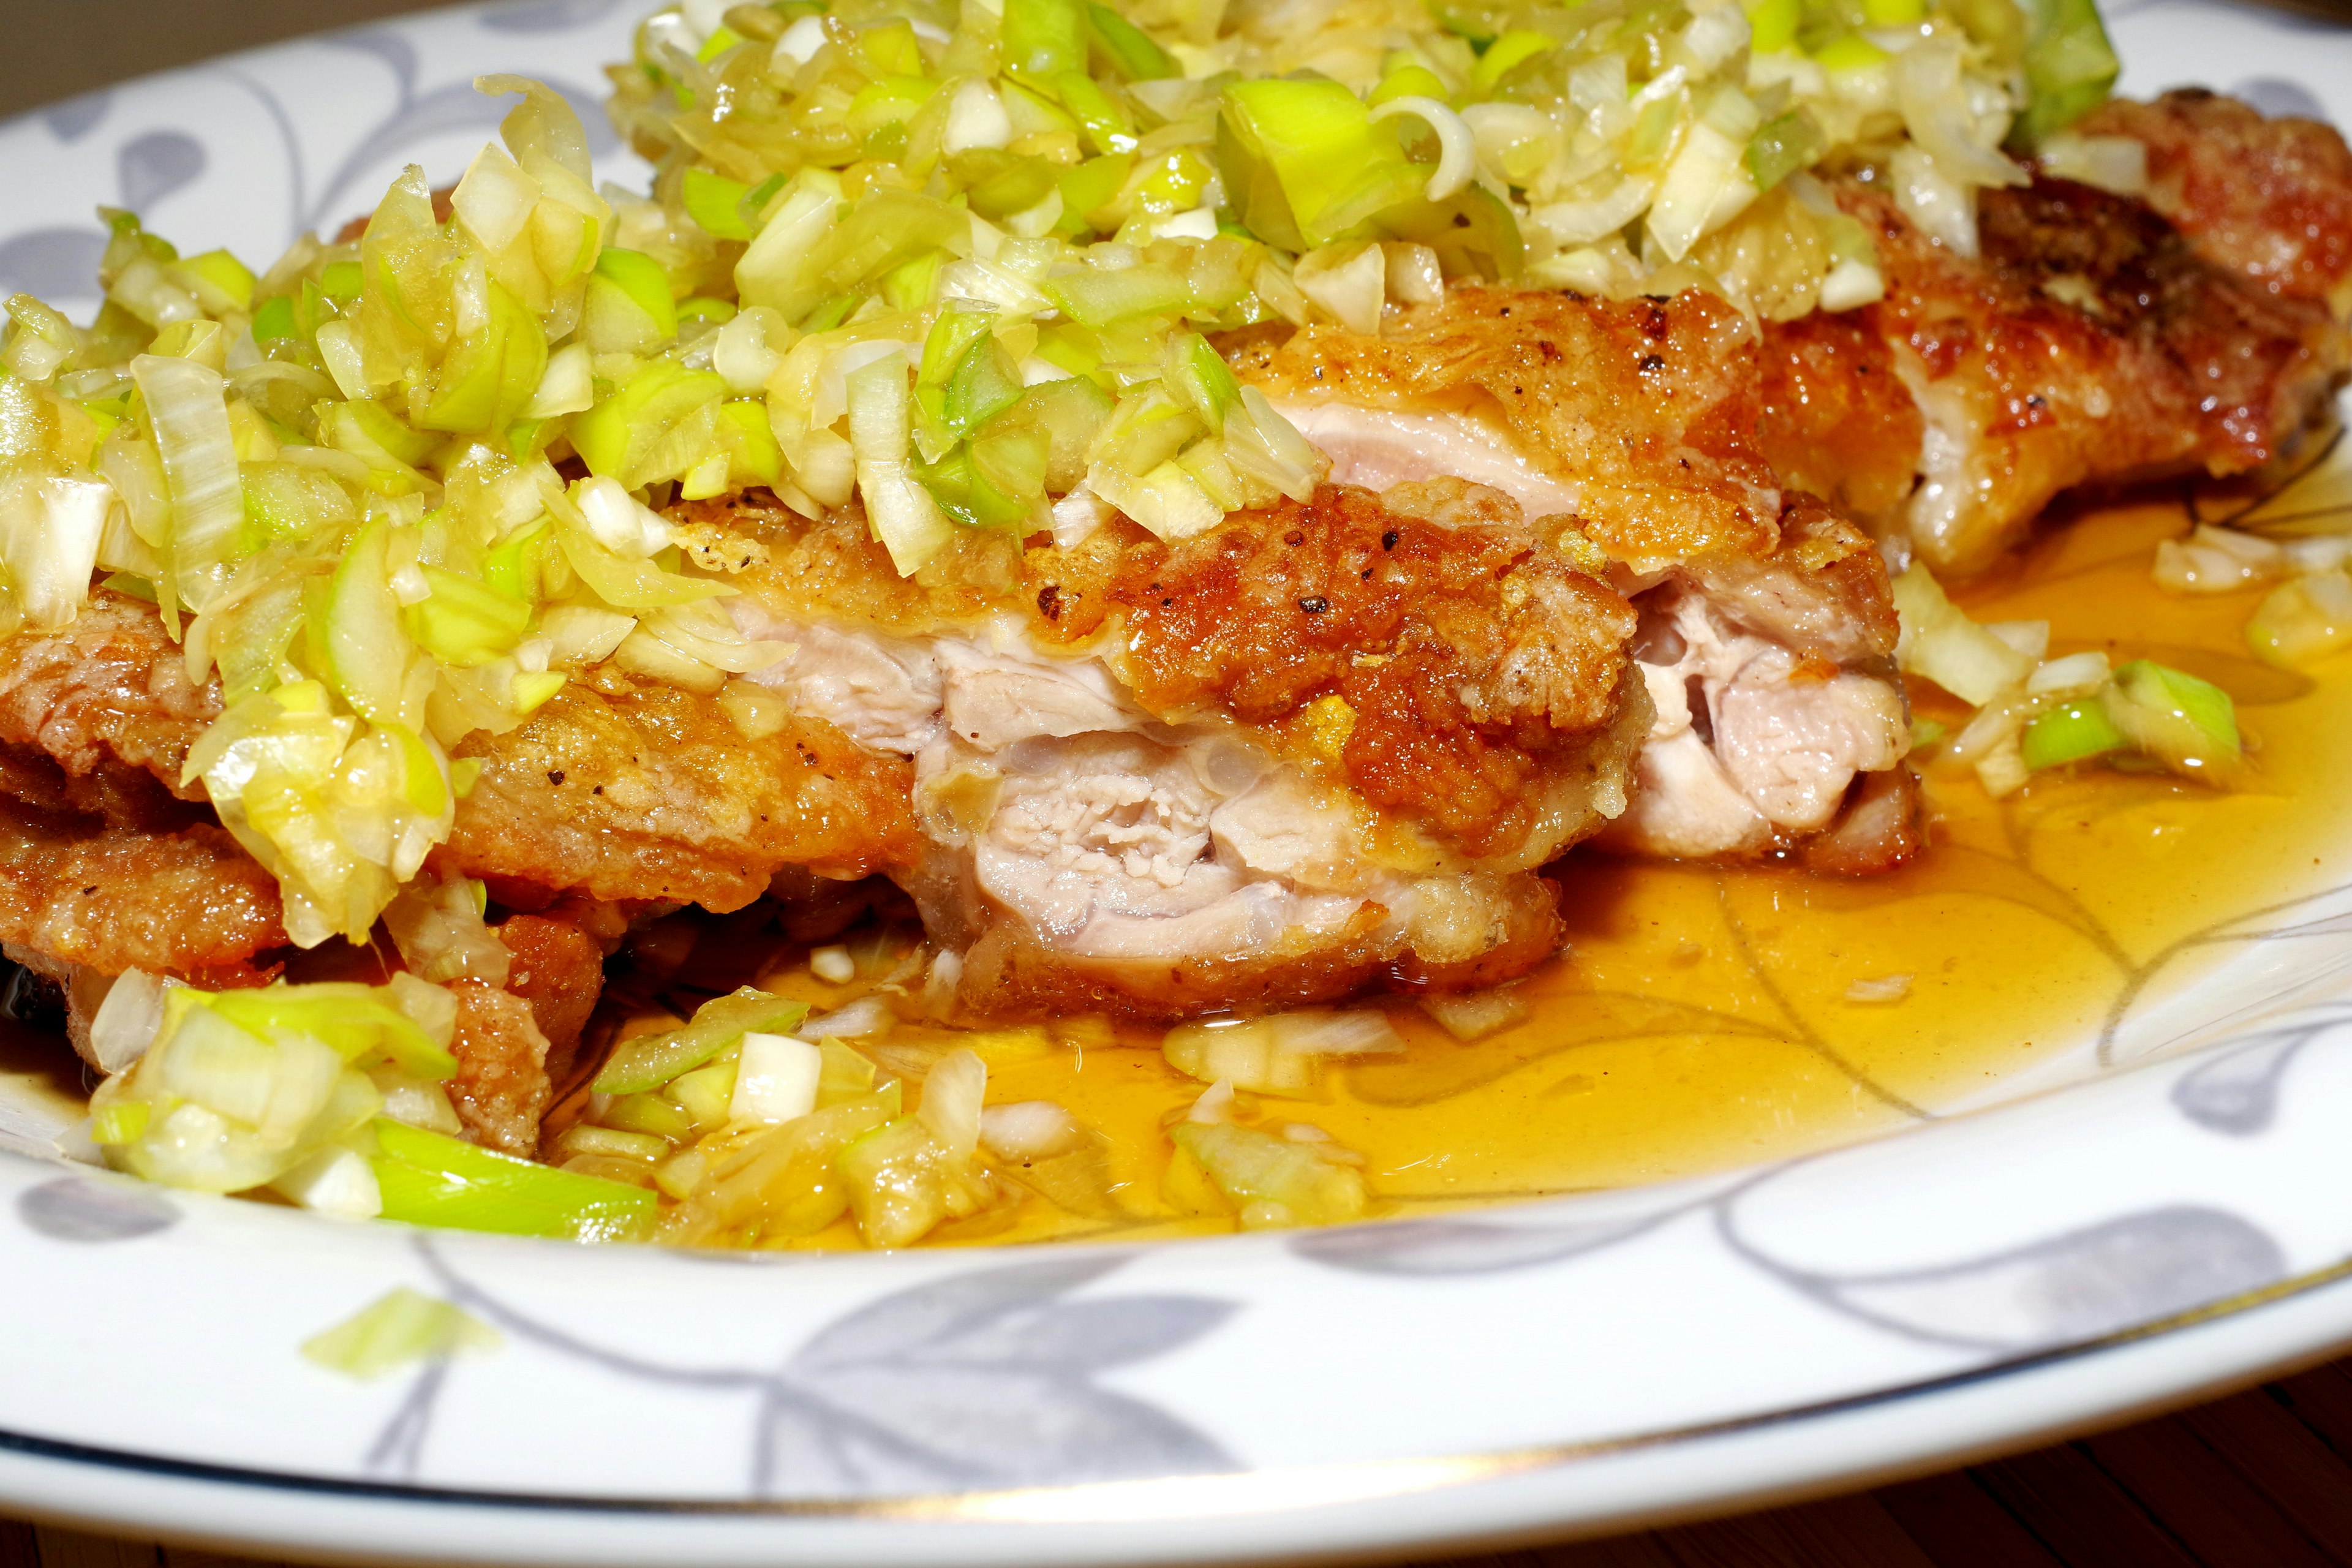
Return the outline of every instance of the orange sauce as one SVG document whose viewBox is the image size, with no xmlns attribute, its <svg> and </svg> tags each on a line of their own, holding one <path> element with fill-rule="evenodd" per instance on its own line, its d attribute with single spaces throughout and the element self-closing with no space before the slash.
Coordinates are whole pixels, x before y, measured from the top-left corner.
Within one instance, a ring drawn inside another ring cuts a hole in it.
<svg viewBox="0 0 2352 1568">
<path fill-rule="evenodd" d="M 1254 1101 L 1259 1125 L 1308 1122 L 1361 1155 L 1379 1215 L 1672 1179 L 1852 1141 L 1974 1097 L 2040 1058 L 2093 1038 L 2150 961 L 2201 928 L 2348 878 L 2352 837 L 2341 831 L 2341 780 L 2352 774 L 2352 659 L 2336 658 L 2306 675 L 2273 670 L 2247 656 L 2242 631 L 2261 591 L 2185 598 L 2159 592 L 2149 575 L 2155 543 L 2185 533 L 2204 500 L 2116 505 L 2051 529 L 2011 568 L 1955 595 L 1980 621 L 2049 619 L 2053 654 L 2102 647 L 2117 662 L 2147 656 L 2210 679 L 2232 693 L 2258 762 L 2251 786 L 2233 794 L 2101 766 L 2042 776 L 2009 801 L 1993 802 L 1965 769 L 1927 773 L 1933 847 L 1915 865 L 1879 879 L 1824 879 L 1785 868 L 1645 863 L 1577 854 L 1561 868 L 1571 947 L 1519 988 L 1533 1005 L 1522 1024 L 1470 1044 L 1454 1039 L 1405 998 L 1386 1002 L 1411 1049 L 1331 1068 L 1313 1098 Z M 1163 1131 L 1203 1089 L 1160 1058 L 1158 1031 L 1121 1027 L 1115 1038 L 992 1049 L 990 1101 L 1054 1099 L 1105 1136 L 1119 1220 L 1078 1216 L 1034 1197 L 934 1233 L 940 1243 L 1204 1233 L 1233 1222 L 1180 1215 L 1159 1192 L 1170 1145 Z M 2261 505 L 2278 532 L 2343 524 L 2352 484 L 2331 475 L 2307 478 Z M 842 996 L 795 963 L 762 981 L 824 1005 Z M 1966 711 L 1931 689 L 1914 693 L 1924 716 L 1964 720 Z M 2154 983 L 2158 995 L 2194 978 L 2196 966 L 2173 963 Z M 798 1246 L 855 1245 L 845 1224 Z"/>
</svg>

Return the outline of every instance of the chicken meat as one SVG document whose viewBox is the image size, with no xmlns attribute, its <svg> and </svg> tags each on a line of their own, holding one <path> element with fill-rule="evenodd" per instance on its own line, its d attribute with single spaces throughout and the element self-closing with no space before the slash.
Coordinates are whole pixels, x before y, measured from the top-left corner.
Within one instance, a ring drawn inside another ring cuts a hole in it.
<svg viewBox="0 0 2352 1568">
<path fill-rule="evenodd" d="M 1706 293 L 1616 303 L 1557 293 L 1460 286 L 1440 303 L 1396 311 L 1377 337 L 1318 324 L 1284 336 L 1257 330 L 1227 345 L 1233 365 L 1332 459 L 1334 479 L 1378 486 L 1453 473 L 1503 489 L 1534 520 L 1533 531 L 1628 595 L 1640 616 L 1635 654 L 1653 711 L 1629 811 L 1609 826 L 1605 841 L 1640 854 L 1698 858 L 1795 850 L 1836 826 L 1816 862 L 1839 871 L 1876 869 L 1907 858 L 1919 843 L 1911 778 L 1899 765 L 1907 745 L 1907 712 L 1891 658 L 1897 632 L 1884 567 L 1869 539 L 1815 498 L 1784 489 L 1754 444 L 1759 384 L 1751 327 L 1736 310 Z"/>
<path fill-rule="evenodd" d="M 792 656 L 751 678 L 880 755 L 910 760 L 920 854 L 890 872 L 913 896 L 943 957 L 934 981 L 975 1013 L 1101 1010 L 1160 1018 L 1334 998 L 1374 985 L 1458 987 L 1510 978 L 1556 952 L 1561 927 L 1541 866 L 1624 812 L 1630 760 L 1651 722 L 1651 701 L 1629 658 L 1637 619 L 1622 596 L 1538 537 L 1507 494 L 1451 478 L 1371 489 L 1331 485 L 1171 544 L 1113 517 L 1079 542 L 1028 549 L 976 536 L 961 569 L 932 584 L 899 578 L 854 513 L 814 523 L 737 502 L 730 521 L 766 546 L 730 602 L 746 634 L 792 645 Z"/>
<path fill-rule="evenodd" d="M 1885 181 L 1859 174 L 1834 182 L 1834 198 L 1874 239 L 1887 291 L 1877 304 L 1765 326 L 1760 447 L 1787 480 L 1844 507 L 1940 573 L 1973 573 L 2000 557 L 2060 492 L 2182 474 L 2239 475 L 2292 456 L 2333 418 L 2331 394 L 2352 364 L 2352 343 L 2338 318 L 2352 300 L 2352 154 L 2334 130 L 2305 120 L 2271 120 L 2211 93 L 2174 93 L 2152 104 L 2111 102 L 2084 130 L 2140 141 L 2147 152 L 2150 184 L 2146 201 L 2037 173 L 2027 184 L 1979 194 L 1978 256 L 1964 256 L 1906 219 Z"/>
</svg>

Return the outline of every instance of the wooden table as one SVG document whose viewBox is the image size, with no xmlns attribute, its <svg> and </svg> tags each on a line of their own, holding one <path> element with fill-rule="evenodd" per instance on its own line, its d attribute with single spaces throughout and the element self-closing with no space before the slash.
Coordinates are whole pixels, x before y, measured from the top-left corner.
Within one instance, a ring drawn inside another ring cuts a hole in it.
<svg viewBox="0 0 2352 1568">
<path fill-rule="evenodd" d="M 1967 1469 L 1845 1497 L 1647 1532 L 1493 1556 L 1424 1562 L 1416 1568 L 2315 1568 L 2352 1563 L 2352 1357 L 2244 1393 L 2156 1420 Z M 0 1568 L 266 1568 L 256 1561 L 0 1521 Z"/>
<path fill-rule="evenodd" d="M 1640 1534 L 1449 1563 L 1446 1568 L 2279 1568 L 2352 1563 L 2352 1359 L 2175 1415 L 1961 1471 L 1853 1496 Z M 427 7 L 410 0 L 0 0 L 0 34 L 8 43 L 11 68 L 0 74 L 0 117 L 139 74 L 310 31 Z M 257 1568 L 251 1561 L 0 1520 L 0 1568 Z"/>
</svg>

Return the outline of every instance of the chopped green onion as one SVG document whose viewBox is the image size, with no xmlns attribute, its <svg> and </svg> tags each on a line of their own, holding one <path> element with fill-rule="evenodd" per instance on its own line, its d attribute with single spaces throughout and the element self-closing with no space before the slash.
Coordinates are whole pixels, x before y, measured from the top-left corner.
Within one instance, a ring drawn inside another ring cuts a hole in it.
<svg viewBox="0 0 2352 1568">
<path fill-rule="evenodd" d="M 318 1364 L 365 1382 L 416 1362 L 440 1360 L 458 1352 L 495 1350 L 502 1342 L 495 1331 L 447 1300 L 425 1296 L 405 1286 L 384 1294 L 355 1315 L 303 1342 L 300 1353 Z"/>
<path fill-rule="evenodd" d="M 2028 149 L 2069 126 L 2107 98 L 2120 69 L 2120 62 L 2107 37 L 2095 0 L 2021 0 L 2029 19 L 2022 65 L 2030 100 L 2011 132 L 2012 140 Z"/>
<path fill-rule="evenodd" d="M 381 1152 L 372 1163 L 383 1194 L 383 1218 L 439 1227 L 594 1241 L 636 1239 L 648 1232 L 659 1200 L 651 1189 L 500 1155 L 443 1134 L 380 1119 L 373 1126 Z"/>
<path fill-rule="evenodd" d="M 363 285 L 362 266 L 354 261 L 338 261 L 329 265 L 320 274 L 319 288 L 326 297 L 342 302 L 356 300 L 361 297 Z"/>
<path fill-rule="evenodd" d="M 1000 51 L 1006 70 L 1042 82 L 1049 82 L 1065 72 L 1082 71 L 1087 62 L 1087 14 L 1079 0 L 1003 0 L 1000 33 Z"/>
<path fill-rule="evenodd" d="M 1360 1174 L 1352 1168 L 1324 1159 L 1309 1145 L 1258 1130 L 1230 1124 L 1187 1121 L 1171 1130 L 1177 1147 L 1192 1159 L 1228 1200 L 1240 1208 L 1243 1225 L 1250 1227 L 1341 1223 L 1360 1216 L 1369 1198 Z"/>
<path fill-rule="evenodd" d="M 2280 668 L 2295 668 L 2352 646 L 2352 582 L 2339 572 L 2310 573 L 2282 584 L 2267 595 L 2246 626 L 2246 640 L 2257 658 Z"/>
<path fill-rule="evenodd" d="M 1827 151 L 1828 139 L 1810 112 L 1799 108 L 1767 120 L 1749 139 L 1742 157 L 1759 191 L 1771 189 L 1790 174 L 1811 167 Z"/>
<path fill-rule="evenodd" d="M 749 1031 L 789 1035 L 807 1015 L 808 1005 L 747 987 L 701 1005 L 689 1023 L 674 1031 L 635 1037 L 619 1045 L 593 1084 L 598 1094 L 625 1095 L 656 1089 L 684 1074 L 707 1063 Z"/>
<path fill-rule="evenodd" d="M 2114 723 L 2101 702 L 2094 699 L 2070 702 L 2040 714 L 2027 724 L 2021 739 L 2021 752 L 2027 769 L 2040 771 L 2100 755 L 2128 746 L 2128 739 Z"/>
<path fill-rule="evenodd" d="M 1276 244 L 1291 233 L 1313 247 L 1339 237 L 1383 209 L 1420 195 L 1428 173 L 1404 157 L 1391 121 L 1373 121 L 1365 104 L 1343 86 L 1328 80 L 1269 79 L 1235 82 L 1224 89 L 1220 142 L 1227 189 L 1249 228 Z"/>
<path fill-rule="evenodd" d="M 689 216 L 715 238 L 750 241 L 754 232 L 742 209 L 743 200 L 751 187 L 690 164 L 682 176 L 681 200 Z"/>
<path fill-rule="evenodd" d="M 1108 7 L 1090 3 L 1085 8 L 1090 40 L 1118 75 L 1129 81 L 1160 79 L 1180 76 L 1181 68 L 1147 33 Z"/>
<path fill-rule="evenodd" d="M 1474 91 L 1490 93 L 1506 75 L 1524 63 L 1558 47 L 1558 40 L 1542 33 L 1516 29 L 1502 34 L 1481 53 L 1472 77 Z"/>
<path fill-rule="evenodd" d="M 417 645 L 446 664 L 459 668 L 478 668 L 512 651 L 530 622 L 530 605 L 472 578 L 428 564 L 420 570 L 431 590 L 430 595 L 404 610 L 404 624 Z"/>
<path fill-rule="evenodd" d="M 1793 47 L 1804 10 L 1802 0 L 1747 0 L 1746 11 L 1751 28 L 1750 49 L 1759 54 L 1776 52 Z"/>
</svg>

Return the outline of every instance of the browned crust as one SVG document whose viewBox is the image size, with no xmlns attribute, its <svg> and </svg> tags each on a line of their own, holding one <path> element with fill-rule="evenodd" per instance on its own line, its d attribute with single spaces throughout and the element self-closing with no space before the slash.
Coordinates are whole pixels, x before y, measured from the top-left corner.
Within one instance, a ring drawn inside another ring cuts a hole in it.
<svg viewBox="0 0 2352 1568">
<path fill-rule="evenodd" d="M 58 632 L 22 631 L 0 641 L 0 743 L 17 752 L 20 762 L 44 758 L 58 770 L 58 798 L 76 809 L 106 808 L 103 795 L 71 796 L 68 790 L 109 770 L 144 774 L 163 791 L 194 802 L 205 799 L 200 783 L 181 788 L 180 774 L 190 749 L 222 710 L 217 685 L 189 682 L 183 652 L 168 637 L 153 606 L 102 588 L 96 590 L 70 626 Z M 125 798 L 152 799 L 134 780 L 119 780 L 110 788 Z M 17 776 L 19 797 L 29 779 Z"/>
<path fill-rule="evenodd" d="M 2296 441 L 2352 357 L 2352 343 L 2321 304 L 2272 293 L 2203 259 L 2177 231 L 2146 205 L 2069 182 L 2038 177 L 2029 187 L 1983 192 L 1979 210 L 1982 260 L 1958 258 L 1907 223 L 1883 191 L 1850 181 L 1838 199 L 1875 235 L 1887 283 L 1886 300 L 1863 309 L 1872 331 L 1907 357 L 1924 381 L 1923 397 L 1949 399 L 1970 446 L 1958 521 L 1917 543 L 1938 569 L 1974 571 L 1993 560 L 2059 492 L 2088 483 L 2113 483 L 2200 470 L 2223 476 L 2267 464 Z"/>
<path fill-rule="evenodd" d="M 213 984 L 232 983 L 256 953 L 285 944 L 277 883 L 221 827 L 202 826 L 166 835 L 46 820 L 11 805 L 0 805 L 0 940 L 112 975 L 132 967 Z"/>
<path fill-rule="evenodd" d="M 1778 481 L 1753 445 L 1759 410 L 1750 326 L 1728 303 L 1694 290 L 1674 300 L 1610 302 L 1556 292 L 1455 286 L 1442 304 L 1403 310 L 1374 338 L 1324 324 L 1306 327 L 1276 347 L 1255 333 L 1227 345 L 1239 374 L 1281 394 L 1309 396 L 1334 390 L 1354 401 L 1433 408 L 1453 405 L 1502 421 L 1531 460 L 1583 488 L 1577 522 L 1592 541 L 1618 561 L 1679 559 L 1726 550 L 1766 554 L 1777 540 Z"/>
<path fill-rule="evenodd" d="M 2148 149 L 2149 205 L 2178 226 L 2202 256 L 2276 294 L 2327 303 L 2340 318 L 2352 304 L 2352 152 L 2336 128 L 2301 117 L 2267 118 L 2248 105 L 2199 88 L 2168 92 L 2150 103 L 2116 99 L 2093 111 L 2075 128 L 2085 134 L 2130 136 Z"/>
<path fill-rule="evenodd" d="M 796 864 L 829 877 L 858 877 L 913 855 L 916 844 L 906 764 L 865 752 L 828 723 L 801 718 L 764 739 L 747 739 L 710 699 L 603 667 L 572 681 L 524 725 L 504 736 L 474 735 L 457 748 L 458 756 L 481 758 L 484 767 L 435 863 L 452 870 L 585 892 L 597 900 L 697 903 L 720 913 L 752 902 L 779 868 Z"/>
<path fill-rule="evenodd" d="M 1307 504 L 1286 500 L 1174 545 L 1150 541 L 1127 551 L 1108 593 L 1127 612 L 1126 665 L 1139 699 L 1150 711 L 1177 716 L 1216 709 L 1251 724 L 1284 727 L 1320 698 L 1339 696 L 1352 714 L 1340 755 L 1347 782 L 1370 803 L 1431 825 L 1475 858 L 1507 852 L 1524 840 L 1540 816 L 1538 779 L 1550 765 L 1570 761 L 1613 715 L 1626 685 L 1634 615 L 1621 596 L 1539 547 L 1507 499 L 1453 481 L 1390 492 L 1394 505 L 1357 488 L 1324 486 Z M 1411 514 L 1419 500 L 1444 521 Z"/>
<path fill-rule="evenodd" d="M 457 1022 L 450 1047 L 458 1068 L 448 1087 L 451 1102 L 472 1140 L 488 1149 L 527 1159 L 537 1152 L 540 1122 L 548 1104 L 550 1042 L 536 1023 L 530 1005 L 521 998 L 472 979 L 460 979 L 447 985 L 457 1000 Z"/>
<path fill-rule="evenodd" d="M 549 1043 L 547 1063 L 550 1072 L 559 1076 L 573 1054 L 602 991 L 604 954 L 595 942 L 574 923 L 534 914 L 514 914 L 495 929 L 513 959 L 506 989 L 529 1003 L 537 1026 Z"/>
<path fill-rule="evenodd" d="M 1784 482 L 1866 518 L 1886 513 L 1906 499 L 1914 483 L 1925 424 L 1916 405 L 1895 374 L 1892 349 L 1853 313 L 1815 312 L 1790 321 L 1766 323 L 1759 356 L 1761 394 L 1757 438 L 1760 448 Z"/>
</svg>

